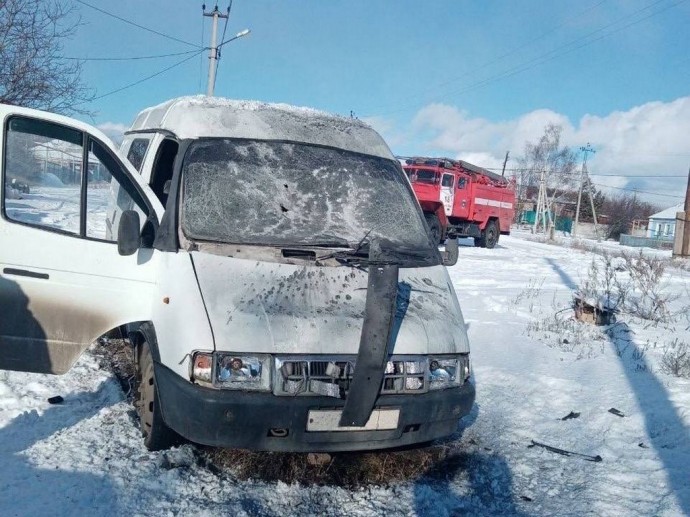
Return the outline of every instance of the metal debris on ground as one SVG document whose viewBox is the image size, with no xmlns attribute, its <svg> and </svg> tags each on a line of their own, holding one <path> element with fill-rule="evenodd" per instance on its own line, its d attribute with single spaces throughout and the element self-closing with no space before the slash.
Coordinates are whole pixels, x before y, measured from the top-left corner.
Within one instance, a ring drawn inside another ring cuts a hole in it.
<svg viewBox="0 0 690 517">
<path fill-rule="evenodd" d="M 587 461 L 595 462 L 599 462 L 603 461 L 600 455 L 594 456 L 570 451 L 538 442 L 532 440 L 530 445 L 526 446 L 529 448 L 535 447 L 536 446 L 541 447 L 551 452 L 565 456 L 569 457 L 572 456 L 580 457 Z"/>
<path fill-rule="evenodd" d="M 610 413 L 620 417 L 625 417 L 625 414 L 615 408 L 611 408 L 607 411 Z"/>
</svg>

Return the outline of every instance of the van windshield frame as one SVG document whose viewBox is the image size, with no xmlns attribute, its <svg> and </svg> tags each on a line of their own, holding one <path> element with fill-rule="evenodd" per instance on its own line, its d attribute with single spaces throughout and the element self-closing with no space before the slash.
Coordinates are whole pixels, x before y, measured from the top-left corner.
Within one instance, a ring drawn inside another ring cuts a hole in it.
<svg viewBox="0 0 690 517">
<path fill-rule="evenodd" d="M 206 138 L 192 141 L 185 153 L 181 168 L 179 225 L 182 233 L 189 241 L 279 247 L 308 247 L 332 245 L 336 247 L 355 247 L 367 233 L 384 243 L 389 249 L 424 252 L 429 256 L 439 256 L 427 233 L 422 213 L 402 169 L 397 161 L 331 147 L 292 141 L 221 138 Z"/>
</svg>

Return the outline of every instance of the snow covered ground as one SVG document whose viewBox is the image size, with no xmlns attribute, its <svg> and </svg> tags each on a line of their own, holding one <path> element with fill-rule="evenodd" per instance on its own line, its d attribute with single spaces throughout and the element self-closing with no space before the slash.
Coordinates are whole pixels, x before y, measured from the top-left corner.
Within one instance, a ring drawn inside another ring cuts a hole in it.
<svg viewBox="0 0 690 517">
<path fill-rule="evenodd" d="M 6 213 L 10 219 L 25 223 L 39 225 L 75 234 L 79 234 L 80 206 L 81 189 L 79 185 L 68 185 L 59 187 L 43 186 L 33 187 L 30 194 L 20 193 L 6 200 Z M 87 190 L 87 236 L 102 239 L 106 239 L 106 221 L 110 190 L 108 183 L 90 184 Z"/>
<path fill-rule="evenodd" d="M 690 322 L 682 315 L 675 323 L 655 326 L 626 315 L 610 336 L 597 329 L 565 324 L 555 329 L 543 324 L 568 305 L 574 289 L 585 279 L 593 253 L 528 241 L 518 237 L 502 237 L 496 250 L 461 247 L 459 263 L 450 270 L 469 327 L 477 400 L 475 411 L 460 424 L 453 441 L 460 445 L 460 455 L 437 466 L 427 477 L 386 487 L 368 486 L 356 489 L 236 480 L 231 474 L 212 471 L 197 462 L 193 446 L 186 445 L 172 453 L 152 453 L 145 451 L 133 418 L 133 410 L 112 375 L 100 369 L 94 355 L 86 354 L 71 372 L 61 377 L 0 371 L 0 513 L 4 515 L 63 515 L 82 511 L 90 515 L 322 515 L 690 515 L 690 382 L 660 372 L 660 355 L 676 339 L 690 344 Z M 667 271 L 667 290 L 681 296 L 673 305 L 675 312 L 689 304 L 690 273 L 674 268 Z M 532 440 L 602 458 L 600 463 L 559 455 L 539 447 L 528 447 Z M 64 403 L 50 406 L 47 398 L 62 394 Z M 572 411 L 580 416 L 562 421 Z M 616 408 L 622 417 L 608 411 Z"/>
</svg>

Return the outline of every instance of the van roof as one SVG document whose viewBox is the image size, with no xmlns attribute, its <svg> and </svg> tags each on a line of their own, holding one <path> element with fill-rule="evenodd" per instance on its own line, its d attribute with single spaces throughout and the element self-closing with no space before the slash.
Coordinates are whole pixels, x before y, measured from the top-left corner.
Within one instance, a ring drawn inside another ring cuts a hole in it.
<svg viewBox="0 0 690 517">
<path fill-rule="evenodd" d="M 330 114 L 315 109 L 254 101 L 229 99 L 199 95 L 176 98 L 146 109 L 139 113 L 128 132 L 169 131 L 181 139 L 216 138 L 242 138 L 262 140 L 284 140 L 328 146 L 390 159 L 395 159 L 386 143 L 371 127 L 359 120 Z"/>
</svg>

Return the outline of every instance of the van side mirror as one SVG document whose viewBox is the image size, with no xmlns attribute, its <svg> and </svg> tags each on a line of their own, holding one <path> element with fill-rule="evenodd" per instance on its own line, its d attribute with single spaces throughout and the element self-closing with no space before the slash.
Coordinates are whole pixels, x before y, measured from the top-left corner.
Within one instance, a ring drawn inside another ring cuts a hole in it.
<svg viewBox="0 0 690 517">
<path fill-rule="evenodd" d="M 118 237 L 117 241 L 118 247 L 118 253 L 122 256 L 128 256 L 133 254 L 139 249 L 141 237 L 140 230 L 140 222 L 139 213 L 133 210 L 126 210 L 121 215 L 118 227 Z"/>
<path fill-rule="evenodd" d="M 459 254 L 459 247 L 458 243 L 457 238 L 448 238 L 445 245 L 445 250 L 442 254 L 443 258 L 443 264 L 446 266 L 452 266 L 456 264 L 458 260 Z"/>
</svg>

